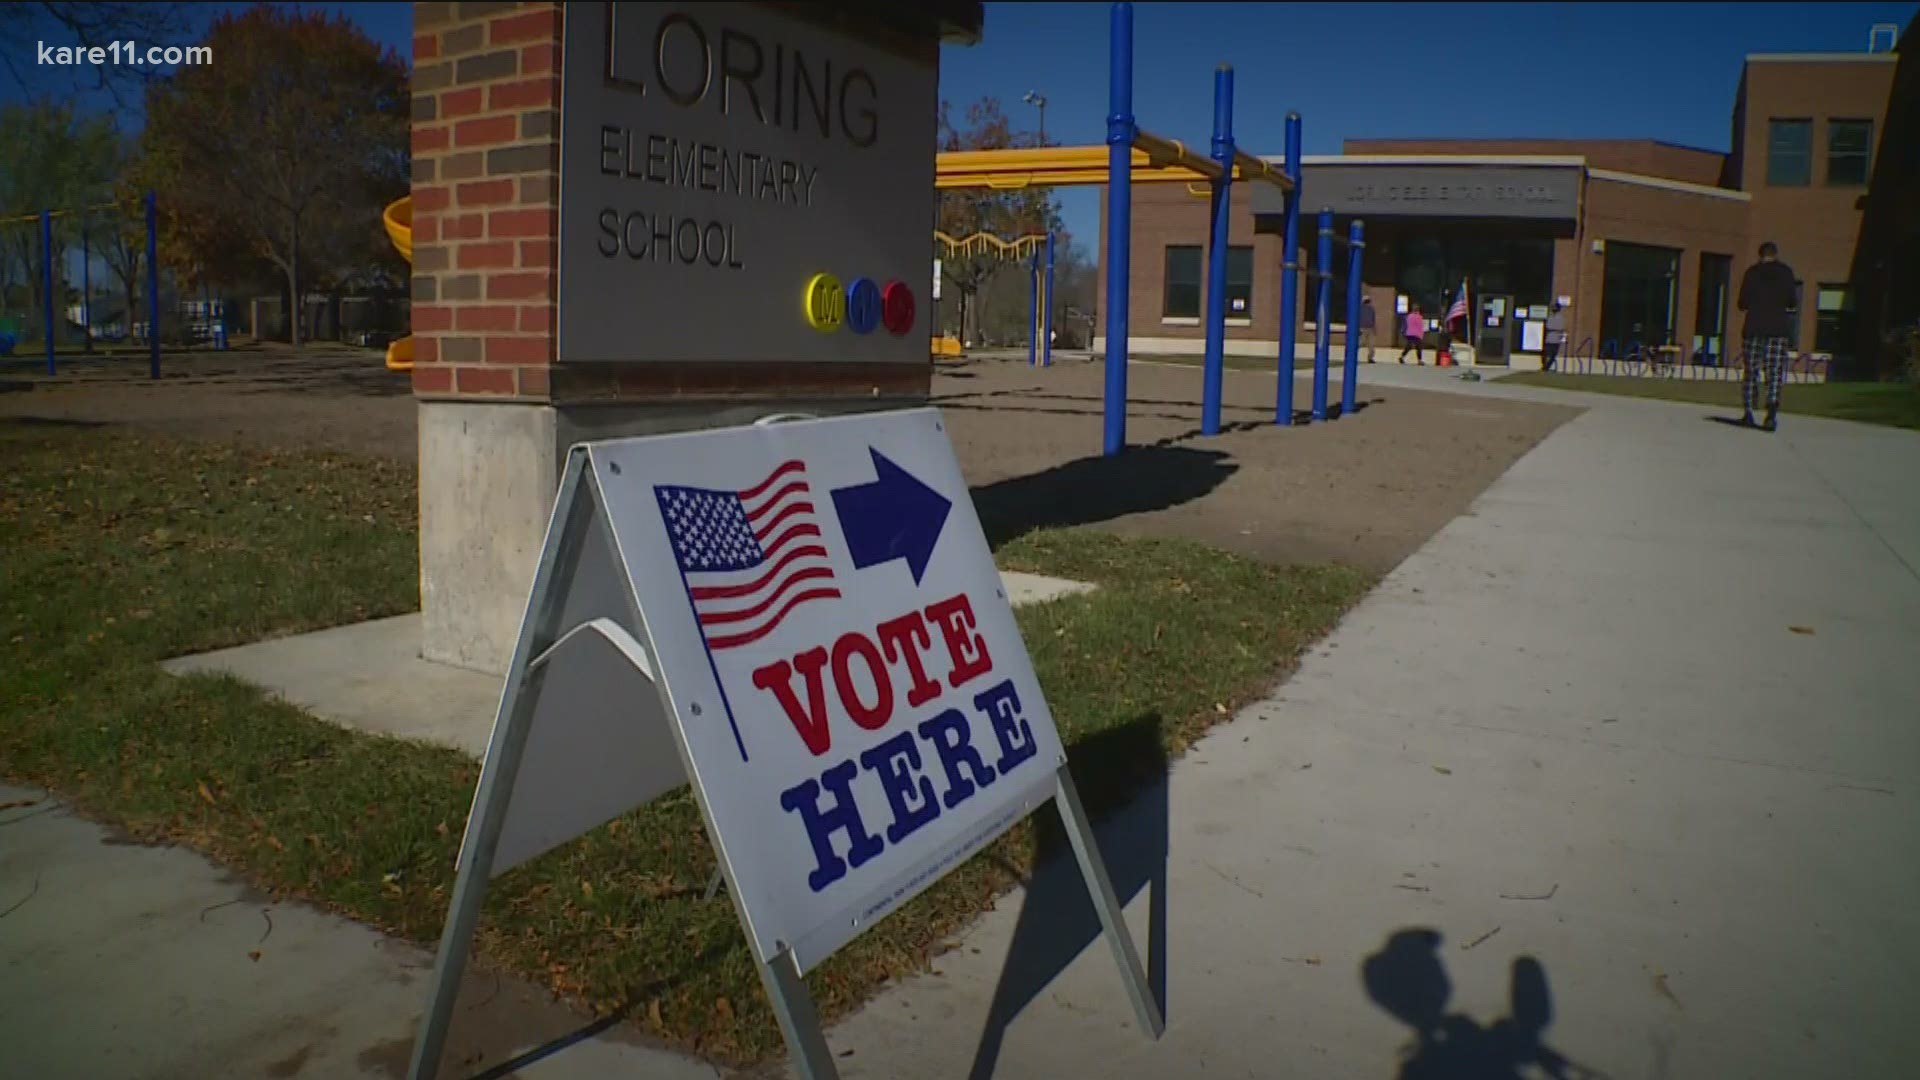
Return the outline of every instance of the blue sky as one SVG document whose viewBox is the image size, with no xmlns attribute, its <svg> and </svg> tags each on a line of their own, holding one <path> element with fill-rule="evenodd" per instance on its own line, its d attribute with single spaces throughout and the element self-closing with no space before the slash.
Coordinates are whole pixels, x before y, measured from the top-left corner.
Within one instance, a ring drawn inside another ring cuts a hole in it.
<svg viewBox="0 0 1920 1080">
<path fill-rule="evenodd" d="M 1643 137 L 1726 151 L 1731 108 L 1745 54 L 1759 52 L 1864 51 L 1873 23 L 1908 24 L 1920 5 L 1905 3 L 1589 4 L 1136 4 L 1134 111 L 1146 129 L 1204 147 L 1211 133 L 1212 69 L 1223 61 L 1235 67 L 1235 137 L 1241 147 L 1255 153 L 1280 153 L 1286 112 L 1301 112 L 1306 153 L 1337 153 L 1349 137 Z M 1033 90 L 1045 96 L 1048 138 L 1066 144 L 1104 143 L 1107 91 L 1109 4 L 988 4 L 982 44 L 942 49 L 941 94 L 955 105 L 996 95 L 1010 114 L 1032 127 L 1038 118 L 1020 97 Z M 1097 188 L 1062 192 L 1065 222 L 1079 244 L 1093 243 L 1098 226 Z"/>
<path fill-rule="evenodd" d="M 1920 5 L 1908 3 L 1589 4 L 1137 4 L 1135 12 L 1135 111 L 1143 128 L 1204 146 L 1210 133 L 1212 70 L 1223 61 L 1236 67 L 1236 139 L 1255 153 L 1279 153 L 1286 111 L 1302 112 L 1307 153 L 1333 153 L 1349 137 L 1645 137 L 1720 150 L 1727 149 L 1732 100 L 1744 55 L 1755 52 L 1863 51 L 1873 23 L 1908 24 Z M 943 48 L 941 94 L 958 108 L 983 96 L 997 96 L 1017 123 L 1037 125 L 1038 114 L 1020 98 L 1033 90 L 1047 97 L 1046 126 L 1050 138 L 1067 144 L 1104 142 L 1110 5 L 1099 3 L 988 3 L 982 44 Z M 297 4 L 347 14 L 383 44 L 410 53 L 412 6 L 408 3 Z M 1099 215 L 1096 189 L 1062 192 L 1067 226 L 1082 246 L 1093 241 Z M 246 4 L 194 4 L 199 28 L 219 12 Z"/>
</svg>

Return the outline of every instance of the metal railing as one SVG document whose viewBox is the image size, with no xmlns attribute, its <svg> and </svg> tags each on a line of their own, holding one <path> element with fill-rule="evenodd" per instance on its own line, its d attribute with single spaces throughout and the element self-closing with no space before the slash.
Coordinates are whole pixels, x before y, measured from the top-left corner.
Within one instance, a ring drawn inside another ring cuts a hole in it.
<svg viewBox="0 0 1920 1080">
<path fill-rule="evenodd" d="M 1668 378 L 1678 380 L 1737 382 L 1745 378 L 1746 358 L 1744 351 L 1728 358 L 1702 353 L 1665 361 L 1651 349 L 1638 342 L 1629 342 L 1623 351 L 1612 340 L 1598 345 L 1590 335 L 1578 348 L 1560 357 L 1556 363 L 1555 373 L 1620 377 Z M 1796 352 L 1789 355 L 1785 371 L 1785 383 L 1807 384 L 1827 382 L 1831 374 L 1832 358 L 1829 354 Z"/>
</svg>

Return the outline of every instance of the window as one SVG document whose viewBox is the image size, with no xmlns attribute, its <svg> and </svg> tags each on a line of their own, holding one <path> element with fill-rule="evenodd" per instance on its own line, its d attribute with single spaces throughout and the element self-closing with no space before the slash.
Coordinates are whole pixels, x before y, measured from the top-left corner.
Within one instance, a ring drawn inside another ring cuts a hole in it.
<svg viewBox="0 0 1920 1080">
<path fill-rule="evenodd" d="M 1810 119 L 1774 119 L 1769 121 L 1768 146 L 1767 183 L 1771 186 L 1808 186 L 1811 181 L 1811 137 L 1812 123 Z"/>
<path fill-rule="evenodd" d="M 1852 335 L 1855 304 L 1852 289 L 1846 284 L 1823 284 L 1817 285 L 1816 304 L 1817 302 L 1814 351 L 1831 355 L 1849 354 L 1853 347 Z"/>
<path fill-rule="evenodd" d="M 1872 120 L 1829 119 L 1828 123 L 1826 183 L 1831 186 L 1861 186 L 1867 183 L 1870 172 L 1870 162 L 1872 143 Z"/>
<path fill-rule="evenodd" d="M 1196 318 L 1200 317 L 1202 290 L 1202 247 L 1195 245 L 1169 246 L 1165 250 L 1163 318 Z"/>
<path fill-rule="evenodd" d="M 1725 355 L 1723 345 L 1728 309 L 1732 258 L 1727 255 L 1702 253 L 1699 258 L 1698 293 L 1691 353 L 1713 363 Z"/>
<path fill-rule="evenodd" d="M 1606 245 L 1602 280 L 1600 356 L 1629 356 L 1639 349 L 1672 343 L 1675 328 L 1678 272 L 1681 251 L 1630 243 L 1609 239 Z"/>
<path fill-rule="evenodd" d="M 1226 292 L 1226 319 L 1252 319 L 1253 269 L 1253 249 L 1249 246 L 1229 246 L 1227 254 Z"/>
<path fill-rule="evenodd" d="M 1197 245 L 1169 245 L 1165 250 L 1165 290 L 1163 300 L 1163 319 L 1198 319 L 1202 315 L 1205 295 L 1204 249 Z M 1253 249 L 1249 246 L 1230 246 L 1227 250 L 1226 292 L 1226 319 L 1250 319 L 1252 314 L 1253 270 Z"/>
</svg>

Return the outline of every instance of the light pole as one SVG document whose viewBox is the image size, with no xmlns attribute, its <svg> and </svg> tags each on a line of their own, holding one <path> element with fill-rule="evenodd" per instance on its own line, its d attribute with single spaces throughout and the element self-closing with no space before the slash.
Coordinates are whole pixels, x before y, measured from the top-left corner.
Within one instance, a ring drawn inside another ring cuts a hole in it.
<svg viewBox="0 0 1920 1080">
<path fill-rule="evenodd" d="M 1022 101 L 1037 108 L 1039 115 L 1039 125 L 1038 140 L 1040 144 L 1045 145 L 1045 129 L 1044 122 L 1047 99 L 1036 91 L 1028 91 L 1023 96 Z"/>
</svg>

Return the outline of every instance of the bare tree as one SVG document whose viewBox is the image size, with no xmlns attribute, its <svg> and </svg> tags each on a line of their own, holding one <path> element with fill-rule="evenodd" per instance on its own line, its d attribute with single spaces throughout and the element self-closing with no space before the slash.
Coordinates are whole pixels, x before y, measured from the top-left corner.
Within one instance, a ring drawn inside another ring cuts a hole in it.
<svg viewBox="0 0 1920 1080">
<path fill-rule="evenodd" d="M 407 64 L 344 18 L 262 5 L 214 20 L 207 39 L 220 63 L 183 69 L 149 89 L 143 168 L 162 195 L 165 226 L 163 260 L 178 268 L 197 268 L 218 277 L 254 258 L 263 258 L 279 270 L 285 281 L 293 344 L 300 344 L 304 277 L 335 244 L 328 231 L 341 227 L 370 239 L 378 235 L 379 181 L 406 159 L 410 108 Z"/>
</svg>

